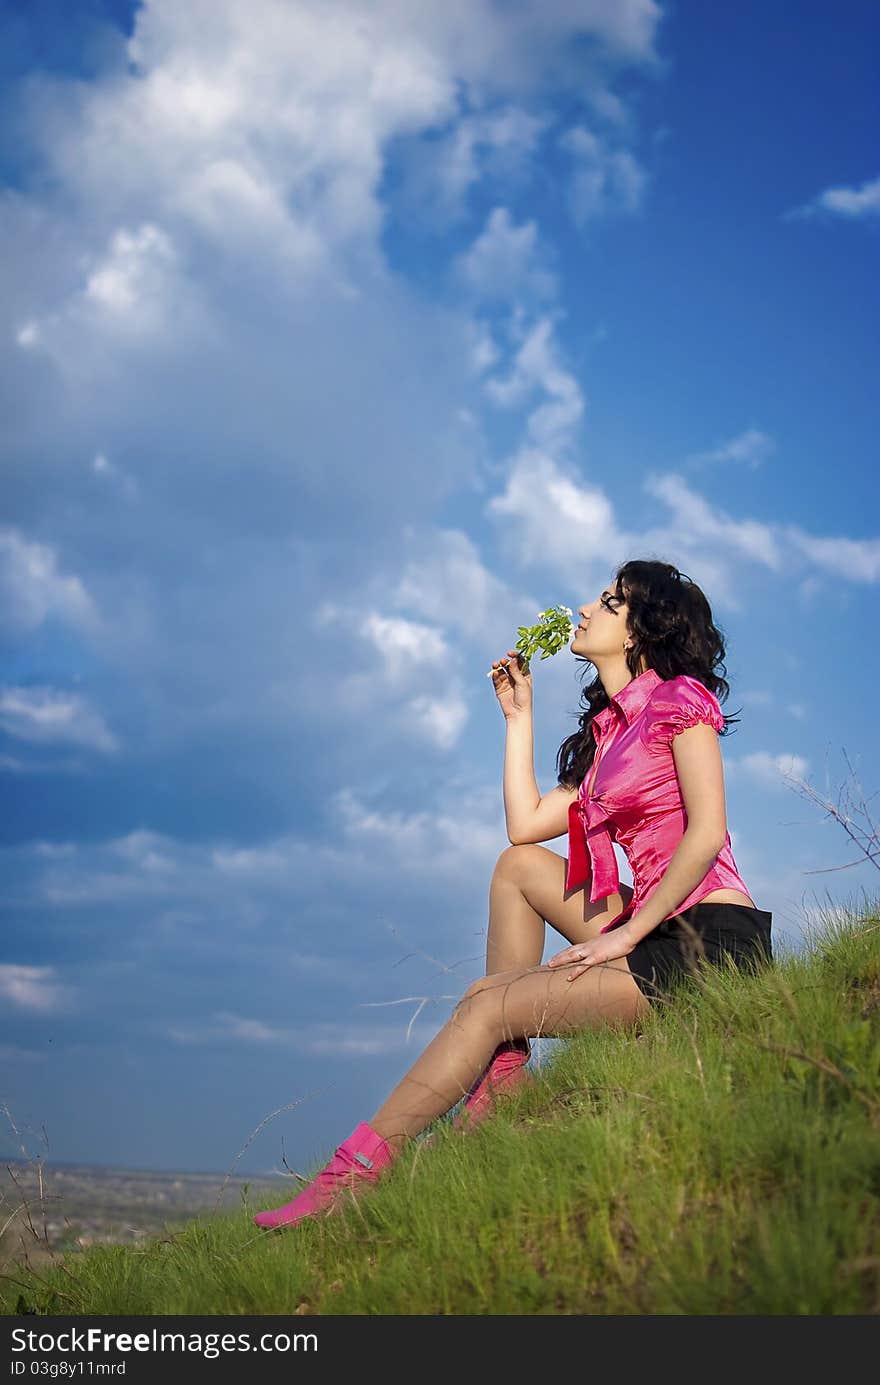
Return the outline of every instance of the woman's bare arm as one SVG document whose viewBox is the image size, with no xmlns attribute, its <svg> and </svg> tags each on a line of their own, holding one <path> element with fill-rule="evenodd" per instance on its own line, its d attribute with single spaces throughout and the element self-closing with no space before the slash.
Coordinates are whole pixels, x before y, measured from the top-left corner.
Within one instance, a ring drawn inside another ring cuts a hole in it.
<svg viewBox="0 0 880 1385">
<path fill-rule="evenodd" d="M 512 844 L 540 843 L 551 840 L 567 833 L 570 804 L 578 797 L 578 790 L 557 786 L 540 799 L 533 813 L 530 824 L 516 839 L 510 838 Z"/>
<path fill-rule="evenodd" d="M 534 744 L 532 716 L 530 712 L 511 717 L 507 721 L 504 769 L 504 800 L 508 837 L 512 845 L 544 842 L 567 833 L 569 806 L 577 796 L 578 790 L 558 786 L 545 795 L 541 796 L 534 772 Z"/>
</svg>

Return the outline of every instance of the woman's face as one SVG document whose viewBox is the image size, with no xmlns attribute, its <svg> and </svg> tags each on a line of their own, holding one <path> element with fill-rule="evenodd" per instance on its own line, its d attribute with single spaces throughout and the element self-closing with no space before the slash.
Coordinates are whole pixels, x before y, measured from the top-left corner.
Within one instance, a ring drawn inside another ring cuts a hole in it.
<svg viewBox="0 0 880 1385">
<path fill-rule="evenodd" d="M 628 608 L 624 600 L 617 595 L 617 587 L 613 584 L 603 590 L 592 603 L 579 608 L 580 623 L 570 646 L 571 650 L 591 659 L 604 656 L 625 658 L 623 647 L 628 635 Z"/>
</svg>

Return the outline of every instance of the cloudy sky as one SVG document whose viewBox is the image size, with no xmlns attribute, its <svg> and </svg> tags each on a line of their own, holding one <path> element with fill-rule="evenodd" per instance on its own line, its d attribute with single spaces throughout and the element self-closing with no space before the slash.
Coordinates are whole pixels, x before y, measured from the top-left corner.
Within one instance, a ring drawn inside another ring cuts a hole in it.
<svg viewBox="0 0 880 1385">
<path fill-rule="evenodd" d="M 875 496 L 878 168 L 875 7 L 858 1 L 789 4 L 638 0 L 142 0 L 7 0 L 1 4 L 3 488 L 0 521 L 0 768 L 4 792 L 0 1050 L 5 1154 L 174 1170 L 301 1168 L 369 1117 L 483 968 L 489 879 L 506 839 L 501 788 L 504 724 L 485 671 L 545 605 L 590 602 L 626 558 L 663 557 L 702 584 L 725 636 L 735 733 L 722 741 L 733 854 L 757 904 L 773 911 L 777 947 L 801 948 L 818 913 L 863 902 L 878 877 L 824 800 L 861 825 L 858 807 L 878 786 L 874 637 L 880 566 Z M 536 773 L 543 792 L 555 785 L 555 752 L 578 716 L 582 669 L 567 652 L 535 666 Z M 549 929 L 545 959 L 565 943 Z"/>
</svg>

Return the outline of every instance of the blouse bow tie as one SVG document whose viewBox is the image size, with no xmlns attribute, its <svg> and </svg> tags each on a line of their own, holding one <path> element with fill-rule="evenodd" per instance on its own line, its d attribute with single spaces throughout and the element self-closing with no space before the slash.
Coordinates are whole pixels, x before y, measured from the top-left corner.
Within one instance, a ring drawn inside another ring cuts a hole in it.
<svg viewBox="0 0 880 1385">
<path fill-rule="evenodd" d="M 577 889 L 590 876 L 589 902 L 595 902 L 618 890 L 620 882 L 616 858 L 608 825 L 609 815 L 600 802 L 579 796 L 569 807 L 569 857 L 565 890 Z"/>
</svg>

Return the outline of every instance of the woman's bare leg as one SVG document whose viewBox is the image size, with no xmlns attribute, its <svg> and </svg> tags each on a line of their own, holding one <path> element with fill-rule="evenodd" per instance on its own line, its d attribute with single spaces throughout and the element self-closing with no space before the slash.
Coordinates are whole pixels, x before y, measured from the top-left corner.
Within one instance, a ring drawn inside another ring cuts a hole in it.
<svg viewBox="0 0 880 1385">
<path fill-rule="evenodd" d="M 567 1035 L 585 1028 L 632 1024 L 652 1008 L 631 974 L 625 957 L 614 962 L 594 966 L 569 983 L 568 969 L 545 966 L 490 975 L 472 984 L 445 1025 L 370 1120 L 369 1125 L 397 1151 L 455 1105 L 483 1069 L 500 1042 L 522 1037 Z"/>
<path fill-rule="evenodd" d="M 519 848 L 508 848 L 498 857 L 489 889 L 489 916 L 486 951 L 486 975 L 541 965 L 545 941 L 545 917 L 533 907 L 525 893 L 526 880 Z"/>
<path fill-rule="evenodd" d="M 619 913 L 632 895 L 631 887 L 621 886 L 620 892 L 591 904 L 583 888 L 565 894 L 567 860 L 539 843 L 507 847 L 497 860 L 489 890 L 489 918 L 486 953 L 486 975 L 540 965 L 545 944 L 545 921 L 550 923 L 571 943 L 578 943 L 598 935 L 602 927 Z"/>
</svg>

